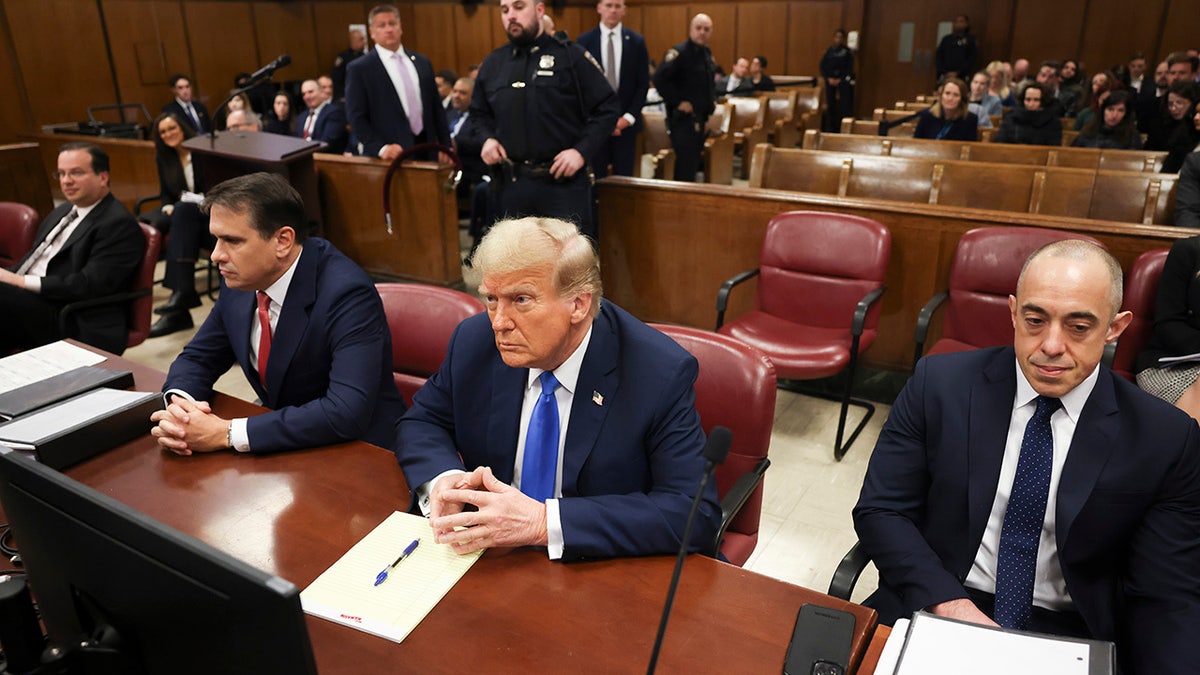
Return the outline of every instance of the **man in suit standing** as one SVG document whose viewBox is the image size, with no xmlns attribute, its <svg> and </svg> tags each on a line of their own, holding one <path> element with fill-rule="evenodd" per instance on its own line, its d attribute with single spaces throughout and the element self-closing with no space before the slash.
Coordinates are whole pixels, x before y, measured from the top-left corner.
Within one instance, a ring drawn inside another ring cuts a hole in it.
<svg viewBox="0 0 1200 675">
<path fill-rule="evenodd" d="M 391 443 L 395 421 L 406 409 L 393 382 L 390 333 L 378 293 L 367 274 L 324 239 L 305 238 L 305 210 L 299 194 L 282 178 L 274 174 L 256 173 L 222 182 L 207 192 L 204 204 L 216 242 L 212 255 L 226 284 L 205 323 L 171 366 L 164 387 L 168 407 L 151 415 L 152 433 L 162 448 L 180 455 L 228 449 L 258 453 L 314 447 L 355 439 L 386 446 Z M 272 411 L 249 418 L 222 419 L 209 406 L 215 380 L 237 363 L 260 399 Z"/>
<path fill-rule="evenodd" d="M 456 329 L 442 367 L 415 396 L 412 409 L 398 422 L 395 451 L 412 492 L 414 506 L 430 516 L 436 539 L 462 553 L 494 546 L 545 546 L 552 560 L 674 553 L 703 470 L 704 435 L 694 406 L 697 360 L 668 338 L 607 301 L 602 305 L 598 258 L 590 242 L 571 223 L 542 217 L 498 222 L 483 239 L 474 256 L 489 311 L 466 320 Z M 721 515 L 714 486 L 705 491 L 693 545 L 713 539 Z"/>
<path fill-rule="evenodd" d="M 296 135 L 307 140 L 324 142 L 328 144 L 327 153 L 342 154 L 346 148 L 348 135 L 345 111 L 341 104 L 326 98 L 317 80 L 307 80 L 302 83 L 301 92 L 307 109 L 298 118 Z"/>
<path fill-rule="evenodd" d="M 623 26 L 622 20 L 626 12 L 625 0 L 601 0 L 597 3 L 600 25 L 580 35 L 578 41 L 603 67 L 605 77 L 617 92 L 621 108 L 621 114 L 611 135 L 590 160 L 597 179 L 608 175 L 608 166 L 613 165 L 613 175 L 633 176 L 636 159 L 636 138 L 643 126 L 641 110 L 645 103 L 649 84 L 648 53 L 643 36 Z"/>
<path fill-rule="evenodd" d="M 362 154 L 392 161 L 404 150 L 420 143 L 433 142 L 448 146 L 450 142 L 447 121 L 436 87 L 431 63 L 425 56 L 404 50 L 401 44 L 402 29 L 399 11 L 390 5 L 378 5 L 369 12 L 368 21 L 370 34 L 377 47 L 364 57 L 353 61 L 347 68 L 346 107 L 353 133 L 362 147 Z M 437 153 L 423 153 L 423 158 L 434 159 Z"/>
<path fill-rule="evenodd" d="M 1105 344 L 1117 339 L 1133 317 L 1122 311 L 1121 268 L 1112 255 L 1090 243 L 1068 240 L 1047 245 L 1030 256 L 1009 302 L 1015 333 L 1014 346 L 923 358 L 895 403 L 871 458 L 853 520 L 863 547 L 879 568 L 880 588 L 868 601 L 887 624 L 918 609 L 982 624 L 1115 641 L 1123 670 L 1129 673 L 1200 673 L 1200 653 L 1194 645 L 1200 610 L 1200 427 L 1182 411 L 1144 392 L 1100 364 Z"/>
<path fill-rule="evenodd" d="M 84 143 L 71 143 L 60 148 L 55 176 L 68 202 L 54 209 L 40 225 L 34 239 L 34 247 L 11 269 L 0 269 L 0 312 L 11 319 L 0 335 L 0 354 L 35 347 L 69 336 L 119 355 L 126 347 L 128 332 L 127 307 L 100 307 L 82 311 L 64 336 L 60 328 L 59 314 L 65 304 L 128 290 L 145 252 L 145 238 L 130 211 L 109 192 L 109 156 L 99 147 Z"/>
<path fill-rule="evenodd" d="M 180 74 L 174 74 L 169 81 L 174 93 L 174 99 L 163 107 L 162 113 L 176 113 L 189 122 L 198 135 L 211 131 L 213 127 L 207 110 L 203 103 L 193 99 L 193 88 L 191 80 L 187 76 Z"/>
</svg>

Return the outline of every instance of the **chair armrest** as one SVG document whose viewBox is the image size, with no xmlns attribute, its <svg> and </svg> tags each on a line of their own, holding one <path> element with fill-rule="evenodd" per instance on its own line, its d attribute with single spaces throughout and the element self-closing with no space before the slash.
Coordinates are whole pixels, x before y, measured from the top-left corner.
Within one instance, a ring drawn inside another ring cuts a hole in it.
<svg viewBox="0 0 1200 675">
<path fill-rule="evenodd" d="M 1103 351 L 1102 362 L 1107 367 L 1112 368 L 1114 362 L 1119 340 L 1116 340 L 1110 343 L 1106 343 Z"/>
<path fill-rule="evenodd" d="M 135 202 L 134 209 L 134 215 L 140 215 L 143 206 L 149 203 L 157 201 L 159 202 L 163 201 L 164 197 L 161 193 L 154 195 L 140 198 Z"/>
<path fill-rule="evenodd" d="M 726 530 L 754 491 L 762 481 L 765 473 L 771 464 L 769 458 L 764 457 L 759 460 L 751 470 L 746 472 L 741 475 L 730 490 L 721 501 L 722 519 L 719 529 L 707 553 L 710 557 L 717 558 L 719 553 L 720 545 Z"/>
<path fill-rule="evenodd" d="M 835 571 L 828 590 L 828 595 L 849 601 L 854 587 L 859 577 L 870 561 L 870 556 L 862 549 L 861 542 L 856 542 L 839 563 Z"/>
<path fill-rule="evenodd" d="M 869 292 L 857 303 L 854 314 L 851 331 L 852 335 L 856 337 L 861 336 L 865 322 L 865 316 L 871 305 L 881 297 L 887 286 L 881 286 L 878 288 L 874 289 Z"/>
<path fill-rule="evenodd" d="M 97 307 L 126 303 L 151 294 L 151 289 L 146 288 L 118 293 L 77 301 L 66 304 L 61 310 L 59 316 L 59 327 L 62 335 L 67 336 L 67 330 L 69 322 L 73 315 L 81 311 Z"/>
<path fill-rule="evenodd" d="M 948 297 L 948 291 L 941 291 L 932 297 L 919 312 L 914 338 L 916 347 L 913 362 L 914 368 L 917 360 L 919 360 L 923 353 L 924 345 L 926 341 L 930 322 L 934 313 L 941 304 L 943 304 Z"/>
<path fill-rule="evenodd" d="M 758 275 L 760 271 L 758 267 L 754 269 L 744 271 L 732 277 L 723 283 L 718 292 L 716 306 L 718 315 L 717 317 L 716 330 L 720 329 L 724 322 L 724 316 L 726 309 L 729 294 L 733 287 L 748 280 Z"/>
</svg>

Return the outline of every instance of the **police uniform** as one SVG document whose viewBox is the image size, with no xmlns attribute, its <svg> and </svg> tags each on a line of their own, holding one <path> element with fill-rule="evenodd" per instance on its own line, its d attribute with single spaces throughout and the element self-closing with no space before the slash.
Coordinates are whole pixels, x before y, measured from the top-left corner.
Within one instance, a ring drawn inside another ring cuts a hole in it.
<svg viewBox="0 0 1200 675">
<path fill-rule="evenodd" d="M 331 73 L 331 79 L 333 80 L 334 100 L 340 101 L 344 99 L 345 91 L 346 69 L 350 62 L 366 54 L 366 50 L 360 50 L 346 49 L 338 54 L 335 59 Z"/>
<path fill-rule="evenodd" d="M 715 106 L 714 62 L 709 48 L 689 40 L 667 51 L 653 78 L 655 86 L 667 105 L 668 129 L 676 156 L 675 180 L 693 181 L 700 168 L 700 157 L 705 135 L 705 125 Z M 679 112 L 678 107 L 682 101 L 689 101 L 694 109 L 692 113 Z"/>
<path fill-rule="evenodd" d="M 587 162 L 611 133 L 620 114 L 619 100 L 595 59 L 575 43 L 543 33 L 527 46 L 508 44 L 489 54 L 481 64 L 472 98 L 468 119 L 472 135 L 481 142 L 494 137 L 503 147 L 511 164 L 501 163 L 493 176 L 495 214 L 506 217 L 535 215 L 569 220 L 577 223 L 584 234 L 594 238 L 598 235 L 591 208 L 592 174 L 587 164 L 569 178 L 555 179 L 549 172 L 556 155 L 566 149 L 576 149 Z"/>
<path fill-rule="evenodd" d="M 819 64 L 820 75 L 825 80 L 827 109 L 825 115 L 824 131 L 839 132 L 841 119 L 845 117 L 853 117 L 853 95 L 854 57 L 850 49 L 844 45 L 833 45 L 827 49 Z M 839 85 L 829 85 L 827 79 L 840 79 Z"/>
</svg>

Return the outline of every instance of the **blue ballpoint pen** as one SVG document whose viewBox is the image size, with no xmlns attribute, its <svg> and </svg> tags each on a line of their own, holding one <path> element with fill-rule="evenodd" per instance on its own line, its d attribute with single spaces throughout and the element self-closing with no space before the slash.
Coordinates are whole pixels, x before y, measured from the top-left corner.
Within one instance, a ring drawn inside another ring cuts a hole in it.
<svg viewBox="0 0 1200 675">
<path fill-rule="evenodd" d="M 389 572 L 414 552 L 420 543 L 420 539 L 414 539 L 404 550 L 402 554 L 390 565 L 383 569 L 377 576 L 374 585 L 377 586 L 384 582 L 389 577 Z"/>
</svg>

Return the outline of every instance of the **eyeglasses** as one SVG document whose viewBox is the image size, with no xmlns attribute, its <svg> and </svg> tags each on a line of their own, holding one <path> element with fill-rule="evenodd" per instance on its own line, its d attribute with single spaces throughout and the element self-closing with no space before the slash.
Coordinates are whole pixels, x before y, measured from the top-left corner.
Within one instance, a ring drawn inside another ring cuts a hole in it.
<svg viewBox="0 0 1200 675">
<path fill-rule="evenodd" d="M 94 172 L 89 170 L 76 168 L 68 171 L 56 170 L 51 175 L 53 179 L 61 181 L 64 178 L 68 176 L 73 179 L 80 179 Z"/>
</svg>

